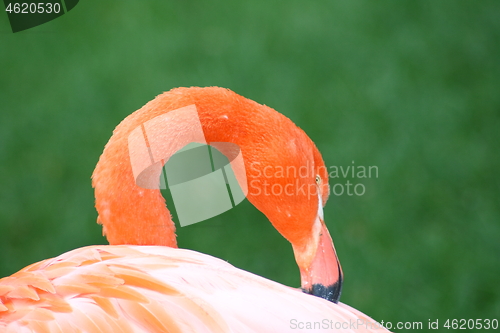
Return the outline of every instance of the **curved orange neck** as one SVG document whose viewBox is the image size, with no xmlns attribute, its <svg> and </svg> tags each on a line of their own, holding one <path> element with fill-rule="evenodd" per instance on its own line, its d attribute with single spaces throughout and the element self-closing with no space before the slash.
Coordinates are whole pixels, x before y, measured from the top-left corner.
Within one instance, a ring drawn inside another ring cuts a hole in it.
<svg viewBox="0 0 500 333">
<path fill-rule="evenodd" d="M 248 200 L 267 216 L 276 229 L 295 246 L 303 246 L 310 237 L 318 206 L 318 195 L 309 192 L 316 184 L 315 179 L 318 172 L 327 184 L 323 169 L 324 165 L 320 155 L 313 143 L 304 132 L 294 125 L 289 119 L 270 108 L 256 103 L 226 89 L 212 87 L 208 88 L 177 88 L 161 95 L 128 117 L 116 128 L 97 165 L 93 175 L 97 210 L 99 214 L 98 222 L 103 224 L 103 232 L 111 244 L 162 245 L 176 248 L 175 227 L 159 189 L 145 189 L 136 185 L 131 165 L 128 138 L 133 130 L 150 120 L 171 111 L 194 104 L 197 110 L 206 142 L 232 142 L 241 148 L 248 180 Z M 266 184 L 277 184 L 282 190 L 291 183 L 281 194 L 271 193 L 269 186 L 265 193 Z M 305 177 L 296 176 L 299 169 L 308 171 Z M 328 197 L 324 189 L 321 197 Z M 178 133 L 169 140 L 176 140 Z M 290 171 L 279 174 L 279 170 Z"/>
</svg>

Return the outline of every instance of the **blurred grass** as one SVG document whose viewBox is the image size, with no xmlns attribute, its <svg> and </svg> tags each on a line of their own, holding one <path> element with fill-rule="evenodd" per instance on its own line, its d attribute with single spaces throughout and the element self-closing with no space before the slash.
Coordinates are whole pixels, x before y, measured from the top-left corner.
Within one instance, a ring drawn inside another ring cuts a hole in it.
<svg viewBox="0 0 500 333">
<path fill-rule="evenodd" d="M 96 222 L 90 176 L 105 143 L 118 122 L 158 94 L 177 86 L 222 86 L 283 112 L 310 135 L 322 152 L 327 165 L 377 165 L 380 177 L 360 181 L 367 187 L 365 196 L 331 196 L 324 213 L 343 266 L 346 280 L 342 301 L 384 321 L 422 321 L 451 318 L 497 318 L 500 311 L 500 225 L 499 182 L 500 154 L 500 3 L 496 1 L 376 1 L 247 2 L 215 1 L 190 1 L 109 1 L 102 3 L 83 1 L 67 15 L 34 29 L 12 34 L 5 14 L 0 14 L 0 276 L 9 275 L 28 264 L 85 245 L 106 243 Z M 237 266 L 286 284 L 297 286 L 300 282 L 291 249 L 259 212 L 247 202 L 212 220 L 178 230 L 180 245 L 224 258 Z"/>
</svg>

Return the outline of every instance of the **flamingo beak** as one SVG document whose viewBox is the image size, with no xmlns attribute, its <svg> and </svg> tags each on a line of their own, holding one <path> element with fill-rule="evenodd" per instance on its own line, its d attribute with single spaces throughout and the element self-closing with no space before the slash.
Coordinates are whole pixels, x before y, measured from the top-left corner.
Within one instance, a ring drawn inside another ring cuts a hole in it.
<svg viewBox="0 0 500 333">
<path fill-rule="evenodd" d="M 316 251 L 310 264 L 307 268 L 300 267 L 302 290 L 306 293 L 320 297 L 335 303 L 338 303 L 340 297 L 343 278 L 342 270 L 329 232 L 323 220 L 322 207 L 320 206 L 315 227 L 318 239 Z"/>
</svg>

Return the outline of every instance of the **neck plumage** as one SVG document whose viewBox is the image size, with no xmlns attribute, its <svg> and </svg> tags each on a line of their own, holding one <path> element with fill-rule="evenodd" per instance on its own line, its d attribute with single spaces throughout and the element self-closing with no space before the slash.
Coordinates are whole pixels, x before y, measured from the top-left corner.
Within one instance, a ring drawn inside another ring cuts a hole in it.
<svg viewBox="0 0 500 333">
<path fill-rule="evenodd" d="M 140 157 L 138 153 L 130 149 L 130 136 L 145 130 L 145 124 L 172 111 L 195 105 L 206 143 L 229 142 L 238 145 L 242 152 L 249 185 L 253 180 L 262 186 L 263 182 L 285 184 L 310 186 L 311 179 L 284 176 L 278 179 L 273 175 L 270 179 L 262 171 L 267 167 L 286 166 L 315 168 L 309 161 L 322 160 L 311 140 L 287 118 L 272 109 L 244 98 L 225 88 L 178 88 L 162 94 L 128 117 L 117 127 L 105 148 L 93 174 L 98 219 L 110 244 L 160 245 L 176 247 L 175 226 L 159 189 L 137 185 L 137 163 L 143 159 L 145 164 L 156 161 L 152 156 Z M 263 191 L 253 191 L 249 186 L 248 199 L 267 216 L 279 232 L 293 244 L 299 244 L 310 236 L 312 224 L 302 222 L 313 221 L 318 204 L 317 198 L 305 198 L 301 194 L 293 196 L 279 195 L 264 197 Z M 189 140 L 200 142 L 196 137 L 192 138 L 192 128 L 179 124 L 161 131 L 161 127 L 156 127 L 158 133 L 148 133 L 149 138 L 153 135 L 161 141 L 162 158 L 147 176 L 158 183 L 163 163 Z M 151 143 L 147 139 L 145 143 L 151 153 Z"/>
</svg>

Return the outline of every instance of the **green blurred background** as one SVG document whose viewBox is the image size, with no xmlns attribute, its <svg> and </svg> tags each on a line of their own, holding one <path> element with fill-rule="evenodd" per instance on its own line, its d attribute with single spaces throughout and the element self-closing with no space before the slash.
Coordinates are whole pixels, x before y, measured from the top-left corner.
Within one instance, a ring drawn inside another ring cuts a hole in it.
<svg viewBox="0 0 500 333">
<path fill-rule="evenodd" d="M 126 116 L 162 92 L 178 86 L 223 86 L 284 113 L 306 131 L 319 147 L 327 165 L 346 166 L 352 165 L 379 166 L 379 178 L 350 180 L 366 186 L 365 196 L 331 196 L 324 213 L 344 269 L 345 283 L 341 300 L 382 321 L 423 321 L 452 318 L 500 318 L 500 182 L 497 173 L 500 168 L 500 2 L 494 1 L 252 1 L 81 1 L 70 13 L 36 28 L 12 34 L 5 13 L 0 14 L 0 276 L 8 275 L 31 263 L 85 245 L 106 243 L 96 219 L 90 175 L 114 127 Z M 291 286 L 299 286 L 299 276 L 289 244 L 274 230 L 261 213 L 247 202 L 216 218 L 178 230 L 180 246 L 208 253 L 225 259 L 236 266 Z M 332 179 L 332 183 L 343 182 L 347 179 Z"/>
</svg>

